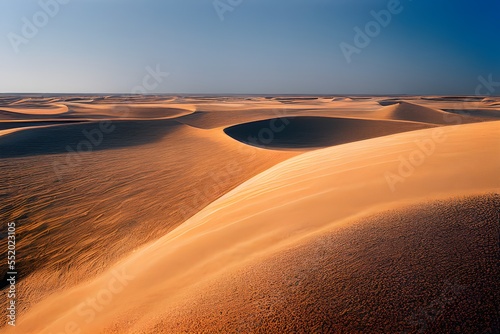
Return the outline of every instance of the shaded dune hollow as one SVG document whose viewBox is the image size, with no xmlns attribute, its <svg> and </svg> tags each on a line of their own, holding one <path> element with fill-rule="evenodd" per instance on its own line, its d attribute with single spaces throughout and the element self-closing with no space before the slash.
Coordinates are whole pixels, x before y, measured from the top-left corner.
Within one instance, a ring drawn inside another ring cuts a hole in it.
<svg viewBox="0 0 500 334">
<path fill-rule="evenodd" d="M 225 133 L 234 139 L 249 145 L 265 148 L 276 149 L 297 149 L 326 147 L 398 133 L 433 127 L 433 125 L 420 123 L 379 120 L 308 116 L 276 118 L 257 121 L 232 126 L 224 129 Z"/>
<path fill-rule="evenodd" d="M 0 138 L 0 159 L 27 156 L 66 153 L 72 151 L 85 152 L 141 145 L 158 141 L 169 133 L 186 126 L 175 121 L 166 119 L 167 120 L 151 120 L 137 121 L 121 120 L 109 121 L 105 123 L 95 122 L 85 122 L 70 124 L 56 125 L 22 130 Z"/>
</svg>

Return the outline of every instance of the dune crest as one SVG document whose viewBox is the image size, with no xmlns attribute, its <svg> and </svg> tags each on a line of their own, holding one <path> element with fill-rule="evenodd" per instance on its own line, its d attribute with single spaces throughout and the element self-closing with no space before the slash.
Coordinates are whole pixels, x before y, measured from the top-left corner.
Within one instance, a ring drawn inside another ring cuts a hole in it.
<svg viewBox="0 0 500 334">
<path fill-rule="evenodd" d="M 68 107 L 63 104 L 39 104 L 32 103 L 28 104 L 22 104 L 14 107 L 9 105 L 10 106 L 4 106 L 0 107 L 1 110 L 9 113 L 16 114 L 20 114 L 25 116 L 28 115 L 39 115 L 43 116 L 54 115 L 59 115 L 64 114 L 68 112 Z"/>
<path fill-rule="evenodd" d="M 434 124 L 447 125 L 453 124 L 453 118 L 447 113 L 440 110 L 422 106 L 408 102 L 402 101 L 382 108 L 372 114 L 372 116 L 376 118 L 397 120 L 401 120 Z"/>
<path fill-rule="evenodd" d="M 68 322 L 75 322 L 84 332 L 95 333 L 101 332 L 112 333 L 139 332 L 156 324 L 154 328 L 168 332 L 161 324 L 175 305 L 182 302 L 184 293 L 200 291 L 196 288 L 211 279 L 227 279 L 235 269 L 259 257 L 265 257 L 287 249 L 308 237 L 318 236 L 336 226 L 370 214 L 427 200 L 474 193 L 497 192 L 499 187 L 498 172 L 500 168 L 500 157 L 497 153 L 500 147 L 499 121 L 441 128 L 443 139 L 418 167 L 400 183 L 395 191 L 391 191 L 385 176 L 387 172 L 398 173 L 402 157 L 411 156 L 418 148 L 417 142 L 434 138 L 436 129 L 427 129 L 356 142 L 309 152 L 287 160 L 254 177 L 223 196 L 162 238 L 125 259 L 107 273 L 88 283 L 50 297 L 33 306 L 20 322 L 17 329 L 29 333 L 60 332 Z M 92 320 L 87 322 L 78 311 L 84 301 L 107 287 L 116 270 L 125 270 L 132 278 Z M 216 289 L 226 289 L 224 283 Z M 469 139 L 480 132 L 480 137 Z"/>
</svg>

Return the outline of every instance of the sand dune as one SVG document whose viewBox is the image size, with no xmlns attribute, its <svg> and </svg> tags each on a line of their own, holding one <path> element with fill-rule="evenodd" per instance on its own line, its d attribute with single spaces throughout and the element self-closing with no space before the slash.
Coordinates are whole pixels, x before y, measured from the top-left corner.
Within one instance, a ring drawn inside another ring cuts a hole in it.
<svg viewBox="0 0 500 334">
<path fill-rule="evenodd" d="M 417 333 L 421 332 L 448 333 L 456 331 L 470 333 L 495 332 L 500 326 L 497 312 L 500 298 L 498 261 L 499 245 L 498 209 L 500 205 L 500 196 L 490 195 L 427 202 L 366 217 L 329 230 L 277 253 L 249 263 L 234 270 L 231 274 L 210 281 L 183 295 L 183 299 L 167 310 L 155 325 L 144 323 L 145 331 L 163 333 L 200 332 L 313 333 Z M 128 328 L 119 328 L 126 333 Z"/>
<path fill-rule="evenodd" d="M 113 123 L 85 122 L 77 124 L 45 126 L 41 126 L 35 129 L 25 129 L 0 138 L 0 158 L 7 158 L 23 156 L 69 153 L 68 146 L 75 151 L 87 152 L 125 147 L 133 145 L 141 145 L 159 140 L 168 133 L 174 131 L 182 125 L 174 121 L 165 120 L 163 121 L 114 121 Z"/>
<path fill-rule="evenodd" d="M 28 115 L 59 115 L 68 112 L 68 108 L 66 105 L 58 104 L 39 104 L 31 103 L 29 104 L 24 104 L 19 106 L 13 107 L 3 107 L 5 106 L 0 107 L 2 111 L 6 112 L 13 113 Z"/>
<path fill-rule="evenodd" d="M 465 115 L 469 115 L 471 116 L 487 118 L 496 119 L 500 118 L 500 110 L 492 109 L 464 109 L 460 110 L 454 109 L 445 109 L 444 111 L 455 114 Z"/>
<path fill-rule="evenodd" d="M 270 119 L 237 125 L 224 129 L 225 133 L 237 140 L 247 144 L 265 148 L 300 148 L 323 147 L 337 145 L 402 132 L 422 129 L 432 126 L 418 123 L 359 119 L 326 117 L 302 116 L 298 117 L 287 117 Z"/>
<path fill-rule="evenodd" d="M 278 108 L 257 108 L 248 110 L 239 106 L 234 106 L 234 109 L 230 109 L 228 112 L 224 111 L 197 111 L 191 114 L 178 118 L 178 121 L 191 126 L 204 129 L 211 129 L 225 127 L 246 122 L 258 120 L 262 120 L 274 117 L 288 114 L 290 110 Z"/>
<path fill-rule="evenodd" d="M 494 110 L 499 108 L 490 102 L 488 102 L 481 98 L 472 97 L 468 97 L 463 99 L 458 98 L 454 99 L 441 99 L 437 98 L 433 99 L 424 99 L 420 98 L 417 100 L 409 100 L 409 102 L 434 109 L 445 110 L 467 110 L 486 109 L 490 109 Z"/>
<path fill-rule="evenodd" d="M 0 109 L 0 119 L 5 120 L 20 119 L 25 119 L 25 114 L 14 112 L 4 110 Z"/>
<path fill-rule="evenodd" d="M 447 332 L 459 325 L 468 333 L 499 327 L 492 315 L 498 295 L 494 220 L 499 188 L 500 123 L 495 120 L 497 99 L 407 96 L 403 97 L 217 96 L 25 95 L 0 97 L 0 112 L 0 220 L 18 223 L 18 325 L 14 333 L 60 333 L 73 320 L 84 333 L 272 332 L 416 332 L 420 331 Z M 88 298 L 101 297 L 121 267 L 135 278 L 92 311 Z M 0 231 L 0 257 L 6 258 L 6 240 Z M 101 131 L 102 123 L 116 127 L 108 133 Z M 456 115 L 457 110 L 471 111 L 471 117 Z M 62 113 L 52 113 L 62 105 L 68 109 Z M 289 122 L 283 129 L 279 120 Z"/>
<path fill-rule="evenodd" d="M 69 108 L 71 117 L 102 118 L 117 118 L 121 119 L 128 118 L 146 119 L 150 118 L 155 119 L 161 119 L 174 118 L 192 113 L 196 109 L 192 106 L 186 105 L 179 105 L 171 104 L 165 107 L 165 104 L 149 103 L 133 104 L 135 103 L 121 104 L 93 104 L 67 103 Z"/>
<path fill-rule="evenodd" d="M 416 122 L 441 125 L 451 125 L 485 121 L 492 119 L 478 115 L 464 116 L 446 112 L 441 110 L 399 100 L 389 107 L 380 107 L 379 103 L 385 99 L 378 100 L 373 98 L 352 102 L 347 101 L 343 98 L 328 103 L 306 100 L 283 106 L 272 101 L 264 102 L 219 104 L 198 104 L 196 112 L 178 118 L 179 122 L 199 128 L 211 129 L 231 126 L 278 117 L 294 117 L 299 116 L 360 118 L 376 120 L 395 120 Z M 439 102 L 438 108 L 458 108 L 469 107 L 478 108 L 476 103 L 471 106 L 470 104 L 444 103 Z M 415 102 L 421 103 L 416 97 Z M 429 101 L 430 106 L 435 102 Z"/>
<path fill-rule="evenodd" d="M 21 254 L 18 269 L 21 274 L 17 287 L 21 292 L 18 309 L 20 316 L 34 303 L 51 293 L 70 287 L 77 283 L 90 279 L 121 257 L 167 233 L 223 194 L 254 175 L 300 152 L 273 152 L 259 149 L 235 142 L 220 130 L 209 131 L 193 128 L 171 120 L 137 121 L 113 121 L 114 132 L 104 133 L 101 144 L 92 146 L 92 152 L 78 152 L 79 143 L 88 141 L 82 130 L 93 131 L 100 128 L 94 123 L 55 126 L 25 130 L 0 138 L 0 163 L 2 188 L 0 192 L 0 220 L 5 221 L 16 220 L 19 231 L 17 250 Z M 0 256 L 6 257 L 6 239 L 0 239 Z M 1 267 L 0 276 L 5 274 L 7 268 Z"/>
<path fill-rule="evenodd" d="M 429 97 L 419 97 L 423 100 L 438 101 L 450 101 L 461 102 L 465 100 L 466 101 L 482 101 L 484 97 L 478 96 L 431 96 Z"/>
<path fill-rule="evenodd" d="M 446 125 L 455 124 L 457 117 L 460 117 L 459 123 L 468 123 L 480 121 L 480 119 L 476 119 L 465 116 L 458 116 L 456 115 L 453 117 L 449 114 L 441 110 L 430 108 L 407 102 L 398 102 L 398 103 L 384 107 L 377 111 L 371 114 L 371 117 L 379 118 L 383 119 L 402 120 L 425 123 Z"/>
<path fill-rule="evenodd" d="M 354 103 L 342 101 L 337 101 L 326 103 L 314 103 L 307 100 L 302 102 L 284 106 L 273 101 L 272 102 L 241 104 L 219 105 L 209 104 L 211 105 L 201 104 L 197 106 L 197 111 L 191 114 L 177 118 L 180 122 L 200 128 L 209 129 L 227 127 L 244 123 L 279 117 L 310 116 L 333 117 L 360 117 L 369 118 L 370 113 L 380 108 L 379 104 L 376 101 L 370 100 Z"/>
<path fill-rule="evenodd" d="M 326 322 L 324 314 L 335 317 L 336 328 L 362 332 L 367 323 L 385 331 L 394 328 L 414 328 L 419 324 L 405 325 L 409 310 L 403 308 L 393 315 L 391 309 L 407 302 L 427 307 L 444 288 L 443 275 L 453 272 L 451 284 L 465 285 L 464 294 L 474 296 L 486 304 L 468 304 L 459 296 L 445 312 L 473 311 L 472 316 L 480 327 L 496 325 L 491 313 L 497 305 L 489 293 L 499 287 L 489 285 L 498 268 L 490 267 L 495 260 L 496 240 L 482 238 L 491 234 L 497 197 L 492 196 L 432 204 L 427 212 L 416 209 L 388 215 L 388 219 L 362 218 L 387 210 L 403 210 L 407 205 L 468 194 L 497 192 L 499 188 L 500 149 L 499 121 L 420 130 L 336 146 L 301 154 L 265 171 L 227 193 L 171 232 L 121 261 L 114 270 L 125 270 L 133 278 L 118 292 L 114 293 L 91 319 L 81 312 L 82 302 L 108 288 L 113 276 L 113 269 L 92 281 L 51 296 L 36 304 L 21 319 L 17 328 L 25 333 L 60 332 L 71 320 L 86 333 L 180 332 L 185 329 L 212 331 L 240 328 L 236 319 L 255 319 L 255 331 L 279 333 L 281 329 L 332 328 L 332 321 Z M 434 142 L 434 148 L 421 151 L 418 165 L 404 172 L 401 159 L 414 159 L 423 142 Z M 456 320 L 438 315 L 439 321 L 430 325 L 448 329 Z M 473 218 L 477 212 L 485 218 L 471 226 L 465 222 L 457 223 L 457 217 Z M 309 257 L 317 248 L 312 240 L 322 240 L 333 247 L 319 248 L 326 253 Z M 246 304 L 238 298 L 256 301 L 256 309 L 247 314 L 241 305 Z M 391 188 L 387 172 L 399 175 L 403 180 Z M 324 295 L 342 298 L 334 306 L 319 298 Z M 417 224 L 430 215 L 438 220 L 424 226 Z M 420 246 L 419 258 L 413 256 L 411 245 Z M 485 212 L 475 211 L 475 203 L 484 203 Z M 455 211 L 457 206 L 471 209 L 465 214 Z M 422 246 L 420 239 L 436 237 Z M 434 260 L 436 267 L 430 270 L 428 260 Z M 411 281 L 403 281 L 410 273 L 416 278 Z M 343 227 L 355 229 L 337 233 Z M 471 253 L 468 245 L 478 247 Z M 316 258 L 322 260 L 316 264 L 310 261 Z M 339 248 L 340 254 L 328 253 Z M 263 272 L 250 274 L 254 268 Z M 345 284 L 343 288 L 328 283 Z M 458 239 L 464 242 L 453 247 Z M 301 288 L 300 297 L 294 290 Z M 351 222 L 362 220 L 357 226 Z M 243 287 L 248 291 L 238 292 Z"/>
<path fill-rule="evenodd" d="M 48 119 L 46 120 L 16 120 L 10 121 L 0 120 L 0 130 L 10 129 L 14 129 L 18 128 L 19 130 L 23 128 L 29 127 L 33 127 L 33 128 L 45 126 L 56 125 L 78 123 L 85 122 L 85 120 L 73 119 L 75 120 L 58 120 Z"/>
</svg>

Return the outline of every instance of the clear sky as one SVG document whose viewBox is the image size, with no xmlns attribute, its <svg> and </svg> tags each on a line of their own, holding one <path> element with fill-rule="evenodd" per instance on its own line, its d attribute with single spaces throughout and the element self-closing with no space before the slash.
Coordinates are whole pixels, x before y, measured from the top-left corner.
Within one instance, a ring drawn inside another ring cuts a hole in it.
<svg viewBox="0 0 500 334">
<path fill-rule="evenodd" d="M 398 6 L 391 0 L 72 0 L 0 0 L 0 93 L 15 92 L 68 93 L 129 93 L 142 82 L 150 69 L 158 68 L 169 75 L 147 93 L 318 94 L 474 94 L 479 75 L 500 82 L 500 0 L 401 0 Z M 393 8 L 390 19 L 382 15 L 381 23 L 376 23 L 371 11 L 378 12 Z M 355 26 L 365 34 L 368 23 L 370 43 L 360 37 L 355 42 Z"/>
</svg>

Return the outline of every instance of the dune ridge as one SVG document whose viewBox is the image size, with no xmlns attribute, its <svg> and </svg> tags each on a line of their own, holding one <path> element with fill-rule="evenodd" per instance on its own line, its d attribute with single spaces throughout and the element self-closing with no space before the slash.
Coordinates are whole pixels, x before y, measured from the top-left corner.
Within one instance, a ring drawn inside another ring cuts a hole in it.
<svg viewBox="0 0 500 334">
<path fill-rule="evenodd" d="M 476 216 L 491 221 L 499 180 L 492 170 L 498 168 L 499 126 L 495 120 L 498 98 L 355 96 L 201 96 L 47 95 L 0 95 L 0 106 L 22 112 L 0 111 L 0 221 L 16 221 L 19 231 L 20 270 L 18 319 L 24 323 L 20 331 L 60 331 L 70 318 L 81 322 L 82 333 L 112 332 L 119 333 L 250 330 L 260 332 L 306 331 L 305 324 L 330 328 L 325 313 L 356 324 L 356 328 L 340 325 L 336 329 L 355 333 L 363 323 L 358 316 L 343 317 L 318 299 L 327 293 L 320 277 L 339 277 L 329 265 L 336 257 L 331 254 L 317 259 L 328 262 L 309 279 L 296 279 L 308 268 L 291 262 L 275 262 L 281 256 L 301 259 L 315 258 L 305 251 L 313 240 L 323 239 L 355 225 L 362 231 L 364 222 L 388 223 L 387 234 L 399 226 L 403 235 L 412 225 L 399 223 L 411 219 L 424 222 L 423 217 L 452 217 L 425 230 L 408 231 L 411 241 L 453 225 L 452 220 Z M 137 291 L 145 287 L 145 296 L 137 296 L 129 287 L 89 323 L 70 306 L 93 297 L 111 268 L 120 270 L 122 263 L 135 263 L 143 272 L 137 280 Z M 273 130 L 273 139 L 265 150 L 251 142 L 238 142 L 224 133 L 225 128 L 248 126 L 248 122 L 261 124 L 252 130 Z M 71 153 L 87 138 L 82 131 L 95 131 L 102 120 L 118 127 L 88 152 Z M 297 119 L 315 119 L 304 136 L 273 128 L 272 118 Z M 462 240 L 486 266 L 481 249 L 488 249 L 491 239 L 478 240 Z M 346 245 L 357 258 L 352 264 L 366 262 L 366 244 Z M 425 249 L 423 253 L 446 261 L 452 259 L 444 246 Z M 379 308 L 373 307 L 371 326 L 395 326 L 395 322 L 381 323 Z M 381 269 L 395 259 L 386 251 L 374 260 Z M 362 308 L 350 294 L 336 296 L 356 309 Z M 265 276 L 252 274 L 253 269 L 276 275 L 272 283 Z M 251 295 L 238 293 L 244 286 L 237 282 L 251 283 Z M 0 257 L 6 258 L 6 238 L 0 238 Z M 472 233 L 490 233 L 489 225 L 481 224 Z M 345 273 L 364 274 L 372 269 L 362 266 L 352 273 L 347 266 Z M 412 272 L 396 261 L 390 270 Z M 491 270 L 484 265 L 476 271 L 490 278 Z M 65 113 L 51 114 L 57 105 L 69 108 Z M 376 241 L 355 233 L 349 236 L 372 243 Z M 460 264 L 463 268 L 474 268 L 466 256 Z M 443 124 L 426 122 L 443 116 L 448 116 Z M 484 296 L 484 291 L 468 287 L 467 291 Z M 436 281 L 430 296 L 443 287 Z M 282 139 L 292 150 L 277 146 Z M 261 322 L 260 326 L 248 328 L 248 322 Z M 431 280 L 421 274 L 422 281 L 409 289 Z M 485 318 L 475 317 L 473 321 L 484 325 Z M 304 145 L 312 136 L 320 142 Z M 300 154 L 326 146 L 337 145 L 310 153 Z M 322 305 L 320 309 L 310 309 L 310 303 Z M 466 123 L 483 122 L 472 129 Z M 463 109 L 474 117 L 458 115 Z M 452 309 L 451 317 L 464 316 Z M 460 205 L 466 208 L 464 215 L 457 211 Z M 414 210 L 405 207 L 423 203 Z M 484 208 L 486 216 L 473 209 Z M 380 107 L 389 103 L 395 110 Z M 465 234 L 472 231 L 458 226 Z M 447 245 L 455 240 L 443 238 Z M 294 310 L 291 319 L 286 309 Z M 282 284 L 298 287 L 295 291 Z M 301 251 L 287 252 L 300 246 Z M 393 210 L 399 218 L 394 222 Z M 403 304 L 414 305 L 406 299 Z"/>
<path fill-rule="evenodd" d="M 259 258 L 237 267 L 229 274 L 209 280 L 186 293 L 158 318 L 144 319 L 129 332 L 181 333 L 215 332 L 291 333 L 296 332 L 395 333 L 432 332 L 447 333 L 457 331 L 470 333 L 495 332 L 500 329 L 499 309 L 500 287 L 497 278 L 500 274 L 498 264 L 500 229 L 498 222 L 499 194 L 482 194 L 473 196 L 427 201 L 356 219 L 303 240 L 274 254 Z M 128 328 L 124 326 L 118 329 L 126 333 Z"/>
<path fill-rule="evenodd" d="M 382 108 L 371 115 L 375 117 L 385 119 L 402 120 L 444 125 L 454 124 L 452 122 L 453 118 L 447 113 L 441 110 L 431 108 L 408 102 L 402 101 Z M 465 123 L 472 122 L 465 119 Z"/>
<path fill-rule="evenodd" d="M 391 191 L 384 176 L 387 171 L 397 171 L 400 162 L 397 157 L 415 152 L 415 141 L 432 138 L 434 129 L 425 129 L 331 147 L 302 154 L 278 164 L 230 191 L 162 238 L 121 261 L 113 269 L 118 270 L 126 269 L 133 278 L 122 292 L 115 295 L 93 321 L 86 323 L 77 312 L 79 303 L 107 285 L 112 275 L 111 271 L 88 283 L 47 298 L 32 307 L 19 324 L 19 328 L 28 333 L 41 333 L 60 330 L 69 321 L 75 321 L 85 332 L 134 333 L 151 328 L 168 332 L 169 328 L 161 327 L 162 321 L 169 317 L 169 310 L 183 301 L 183 293 L 201 291 L 196 288 L 211 279 L 226 280 L 232 278 L 236 267 L 240 267 L 261 256 L 269 256 L 288 249 L 306 237 L 323 235 L 325 231 L 348 221 L 385 210 L 434 199 L 497 192 L 499 188 L 498 172 L 500 165 L 500 158 L 496 153 L 500 149 L 499 121 L 442 128 L 446 139 L 438 144 L 435 151 L 398 186 L 397 191 Z M 216 289 L 205 293 L 217 293 L 217 289 L 225 290 L 225 284 L 218 284 Z M 194 321 L 188 316 L 185 321 Z M 481 163 L 487 158 L 488 164 Z"/>
<path fill-rule="evenodd" d="M 31 103 L 29 104 L 23 104 L 19 106 L 13 107 L 12 108 L 12 104 L 7 107 L 3 106 L 0 109 L 6 112 L 14 114 L 31 115 L 41 115 L 45 116 L 50 115 L 57 115 L 64 114 L 68 112 L 68 107 L 63 104 L 45 104 Z"/>
<path fill-rule="evenodd" d="M 252 176 L 279 162 L 301 152 L 277 152 L 262 150 L 236 142 L 220 131 L 201 130 L 171 120 L 137 121 L 124 120 L 111 123 L 117 128 L 112 132 L 104 134 L 100 146 L 92 146 L 92 151 L 76 152 L 81 141 L 88 140 L 81 130 L 96 130 L 95 123 L 68 125 L 22 130 L 33 139 L 18 138 L 15 133 L 0 138 L 1 158 L 0 220 L 5 221 L 16 221 L 19 231 L 18 251 L 22 254 L 17 265 L 20 273 L 17 288 L 21 291 L 18 310 L 20 318 L 29 307 L 49 294 L 91 279 L 121 257 L 167 233 L 214 200 Z M 6 238 L 0 238 L 0 256 L 7 257 Z M 7 268 L 1 267 L 0 277 L 4 276 Z M 7 299 L 0 301 L 2 307 Z"/>
</svg>

